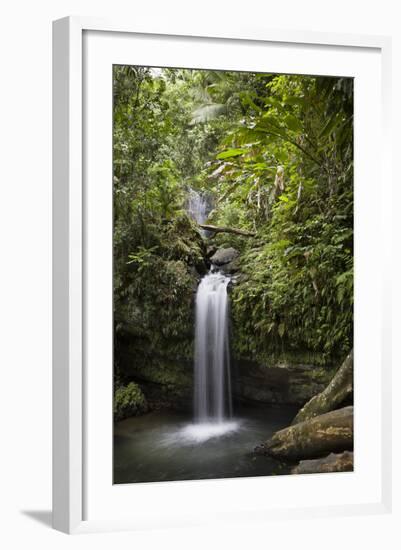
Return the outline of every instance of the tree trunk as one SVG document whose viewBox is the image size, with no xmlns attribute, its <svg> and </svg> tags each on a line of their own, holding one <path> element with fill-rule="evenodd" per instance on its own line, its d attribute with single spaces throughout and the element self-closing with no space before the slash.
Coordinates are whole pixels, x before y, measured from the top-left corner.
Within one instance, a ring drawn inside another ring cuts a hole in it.
<svg viewBox="0 0 401 550">
<path fill-rule="evenodd" d="M 292 468 L 291 473 L 296 474 L 326 473 L 338 472 L 353 471 L 353 452 L 345 451 L 343 453 L 339 454 L 332 453 L 323 458 L 307 460 L 303 460 L 296 466 Z"/>
<path fill-rule="evenodd" d="M 298 413 L 292 422 L 292 425 L 311 419 L 317 416 L 333 410 L 344 402 L 347 398 L 351 396 L 353 391 L 353 351 L 351 351 L 326 388 L 307 402 L 304 406 Z"/>
<path fill-rule="evenodd" d="M 216 233 L 223 233 L 221 232 L 231 233 L 243 236 L 253 237 L 257 234 L 256 233 L 247 231 L 235 228 L 227 227 L 221 227 L 212 225 L 200 224 L 199 223 L 199 227 L 205 230 L 210 231 Z"/>
<path fill-rule="evenodd" d="M 292 461 L 304 459 L 321 457 L 331 452 L 341 452 L 345 450 L 353 450 L 353 407 L 349 406 L 316 417 L 286 428 L 277 432 L 267 441 L 255 449 L 256 453 L 266 454 L 275 458 Z"/>
</svg>

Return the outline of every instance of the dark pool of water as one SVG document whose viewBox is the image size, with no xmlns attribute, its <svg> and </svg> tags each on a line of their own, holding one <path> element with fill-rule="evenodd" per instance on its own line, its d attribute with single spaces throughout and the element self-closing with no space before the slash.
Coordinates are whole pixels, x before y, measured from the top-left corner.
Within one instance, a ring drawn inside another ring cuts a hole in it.
<svg viewBox="0 0 401 550">
<path fill-rule="evenodd" d="M 262 476 L 285 474 L 289 472 L 289 466 L 264 456 L 254 455 L 253 451 L 254 447 L 270 437 L 274 432 L 289 425 L 298 410 L 293 407 L 259 407 L 242 409 L 232 421 L 222 426 L 194 426 L 190 416 L 173 412 L 160 411 L 122 421 L 116 424 L 114 430 L 114 483 L 124 483 L 221 478 Z"/>
</svg>

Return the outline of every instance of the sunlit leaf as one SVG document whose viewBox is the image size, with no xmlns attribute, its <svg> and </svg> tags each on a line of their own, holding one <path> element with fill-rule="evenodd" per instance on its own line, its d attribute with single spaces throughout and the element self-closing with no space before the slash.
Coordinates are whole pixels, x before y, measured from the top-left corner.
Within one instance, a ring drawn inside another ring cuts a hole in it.
<svg viewBox="0 0 401 550">
<path fill-rule="evenodd" d="M 247 152 L 247 149 L 241 149 L 237 148 L 239 149 L 230 149 L 226 151 L 221 152 L 215 157 L 219 160 L 221 160 L 242 155 Z"/>
</svg>

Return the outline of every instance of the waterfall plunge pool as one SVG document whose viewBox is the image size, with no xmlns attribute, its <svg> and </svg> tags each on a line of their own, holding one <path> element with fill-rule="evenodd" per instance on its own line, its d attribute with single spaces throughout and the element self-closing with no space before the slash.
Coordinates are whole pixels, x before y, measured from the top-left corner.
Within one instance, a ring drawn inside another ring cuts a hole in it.
<svg viewBox="0 0 401 550">
<path fill-rule="evenodd" d="M 210 272 L 203 277 L 198 287 L 196 299 L 195 351 L 194 366 L 194 417 L 170 411 L 155 411 L 146 415 L 125 420 L 115 424 L 114 441 L 114 483 L 152 482 L 165 481 L 263 476 L 289 473 L 289 466 L 267 457 L 253 454 L 254 448 L 268 438 L 276 431 L 287 426 L 295 416 L 298 408 L 292 407 L 262 406 L 247 407 L 232 414 L 231 380 L 229 344 L 229 311 L 227 289 L 230 278 L 212 266 Z"/>
<path fill-rule="evenodd" d="M 287 426 L 294 417 L 298 409 L 294 407 L 284 406 L 245 407 L 233 416 L 231 382 L 229 334 L 229 307 L 227 289 L 230 278 L 212 264 L 210 271 L 201 280 L 197 290 L 196 301 L 194 376 L 194 417 L 172 411 L 155 411 L 140 417 L 130 418 L 115 424 L 114 437 L 114 483 L 154 482 L 165 481 L 265 476 L 289 473 L 290 467 L 271 458 L 254 454 L 254 448 L 268 438 L 276 431 Z M 189 212 L 198 223 L 203 223 L 207 208 L 206 200 L 193 190 L 189 197 Z"/>
<path fill-rule="evenodd" d="M 290 467 L 266 456 L 254 455 L 252 450 L 276 431 L 289 425 L 299 408 L 290 406 L 243 407 L 233 418 L 221 423 L 193 423 L 193 419 L 188 415 L 170 411 L 156 411 L 145 415 L 124 420 L 115 424 L 114 435 L 114 483 L 154 482 L 163 481 L 227 478 L 277 475 L 289 473 Z"/>
</svg>

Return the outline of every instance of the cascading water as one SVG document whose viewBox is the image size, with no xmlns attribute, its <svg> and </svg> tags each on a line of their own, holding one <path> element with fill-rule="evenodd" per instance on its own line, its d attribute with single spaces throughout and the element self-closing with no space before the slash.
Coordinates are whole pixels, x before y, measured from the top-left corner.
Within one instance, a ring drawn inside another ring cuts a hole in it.
<svg viewBox="0 0 401 550">
<path fill-rule="evenodd" d="M 212 208 L 212 200 L 211 196 L 206 193 L 202 193 L 195 190 L 191 188 L 189 188 L 187 196 L 186 205 L 186 209 L 189 215 L 199 224 L 204 224 Z M 210 231 L 202 229 L 200 231 L 203 236 L 207 237 L 211 235 Z"/>
<path fill-rule="evenodd" d="M 189 215 L 199 224 L 204 223 L 206 219 L 209 212 L 210 208 L 208 201 L 205 195 L 198 192 L 191 188 L 190 188 L 188 192 L 186 209 Z"/>
<path fill-rule="evenodd" d="M 238 430 L 239 423 L 232 420 L 232 409 L 228 319 L 229 313 L 227 287 L 231 279 L 217 270 L 213 265 L 210 272 L 202 278 L 197 290 L 196 301 L 195 346 L 194 375 L 194 423 L 185 427 L 181 432 L 180 436 L 191 441 L 203 442 L 212 437 L 220 436 Z M 199 224 L 204 223 L 211 208 L 208 196 L 189 188 L 186 206 L 188 214 Z M 201 231 L 204 236 L 208 235 L 208 231 Z"/>
<path fill-rule="evenodd" d="M 198 288 L 196 298 L 195 354 L 195 380 L 194 397 L 195 419 L 196 423 L 221 423 L 232 415 L 228 319 L 228 303 L 227 288 L 230 278 L 221 273 L 217 272 L 209 272 L 201 281 Z"/>
</svg>

